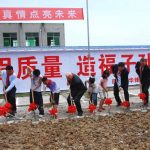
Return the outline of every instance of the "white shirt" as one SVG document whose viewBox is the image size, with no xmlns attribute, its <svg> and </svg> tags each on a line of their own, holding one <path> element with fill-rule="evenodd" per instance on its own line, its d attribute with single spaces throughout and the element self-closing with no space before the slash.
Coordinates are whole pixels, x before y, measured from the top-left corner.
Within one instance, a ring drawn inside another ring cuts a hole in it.
<svg viewBox="0 0 150 150">
<path fill-rule="evenodd" d="M 9 78 L 10 85 L 7 87 L 6 92 L 9 92 L 16 84 L 16 80 L 17 78 L 14 72 Z M 2 70 L 1 76 L 4 83 L 4 86 L 8 86 L 6 84 L 7 75 L 6 70 Z"/>
<path fill-rule="evenodd" d="M 88 90 L 90 93 L 98 93 L 99 91 L 99 90 L 98 86 L 94 83 L 92 84 L 90 84 Z"/>
<path fill-rule="evenodd" d="M 117 83 L 120 88 L 121 85 L 121 74 L 119 72 L 117 75 Z"/>
<path fill-rule="evenodd" d="M 108 83 L 108 79 L 104 79 L 102 78 L 100 79 L 99 88 L 101 90 L 105 90 L 103 88 L 104 87 L 106 89 L 107 89 Z M 101 85 L 102 83 L 103 85 L 103 87 Z"/>
<path fill-rule="evenodd" d="M 34 75 L 32 74 L 32 77 L 31 77 L 31 89 L 35 88 L 37 85 L 38 87 L 34 91 L 36 91 L 36 92 L 41 92 L 41 86 L 42 84 L 40 80 L 41 80 L 41 75 L 39 77 L 34 77 Z M 39 86 L 38 86 L 39 85 Z"/>
</svg>

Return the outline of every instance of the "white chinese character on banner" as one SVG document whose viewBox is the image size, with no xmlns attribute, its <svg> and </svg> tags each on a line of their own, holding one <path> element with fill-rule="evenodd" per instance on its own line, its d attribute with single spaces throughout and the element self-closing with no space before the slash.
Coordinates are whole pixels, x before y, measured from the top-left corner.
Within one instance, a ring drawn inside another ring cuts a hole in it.
<svg viewBox="0 0 150 150">
<path fill-rule="evenodd" d="M 64 12 L 60 10 L 57 10 L 55 13 L 56 16 L 55 17 L 60 19 L 61 18 L 65 17 L 64 16 Z"/>
<path fill-rule="evenodd" d="M 38 11 L 34 10 L 30 13 L 30 18 L 39 18 L 38 13 Z"/>
<path fill-rule="evenodd" d="M 25 18 L 25 11 L 23 10 L 17 10 L 16 12 L 18 19 L 22 19 Z"/>
<path fill-rule="evenodd" d="M 3 19 L 12 19 L 12 17 L 11 10 L 3 10 Z"/>
<path fill-rule="evenodd" d="M 68 18 L 76 18 L 76 11 L 75 10 L 72 10 L 68 11 Z"/>
<path fill-rule="evenodd" d="M 44 11 L 43 12 L 43 18 L 52 18 L 52 16 L 51 11 L 47 10 L 46 10 Z"/>
</svg>

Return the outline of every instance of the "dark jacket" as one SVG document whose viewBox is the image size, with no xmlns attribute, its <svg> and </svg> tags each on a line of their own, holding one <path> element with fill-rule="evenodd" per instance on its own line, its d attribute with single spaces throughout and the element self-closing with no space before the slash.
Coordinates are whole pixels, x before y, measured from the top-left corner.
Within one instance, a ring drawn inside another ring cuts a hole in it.
<svg viewBox="0 0 150 150">
<path fill-rule="evenodd" d="M 142 70 L 142 73 L 140 70 L 140 66 L 136 66 L 136 72 L 138 75 L 140 79 L 141 83 L 142 84 L 146 85 L 146 84 L 150 85 L 150 68 L 146 65 L 145 65 Z"/>
<path fill-rule="evenodd" d="M 112 65 L 111 68 L 113 74 L 116 80 L 117 78 L 118 66 L 118 64 L 114 64 L 116 65 Z"/>
<path fill-rule="evenodd" d="M 128 88 L 129 82 L 129 78 L 128 80 L 129 73 L 127 69 L 128 68 L 124 68 L 121 73 L 121 87 L 124 88 Z"/>
<path fill-rule="evenodd" d="M 84 93 L 87 89 L 82 81 L 77 75 L 73 74 L 73 78 L 70 84 L 71 94 L 72 98 L 73 97 L 77 96 L 77 94 Z"/>
<path fill-rule="evenodd" d="M 135 66 L 136 73 L 137 73 L 140 78 L 140 61 L 138 61 Z"/>
</svg>

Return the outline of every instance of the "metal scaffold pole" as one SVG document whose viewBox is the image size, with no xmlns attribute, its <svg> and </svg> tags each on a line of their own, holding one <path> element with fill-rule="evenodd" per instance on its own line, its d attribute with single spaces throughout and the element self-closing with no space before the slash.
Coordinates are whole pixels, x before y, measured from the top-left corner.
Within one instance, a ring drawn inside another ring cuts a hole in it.
<svg viewBox="0 0 150 150">
<path fill-rule="evenodd" d="M 88 57 L 89 71 L 89 77 L 91 75 L 90 64 L 90 38 L 89 25 L 89 5 L 88 0 L 86 0 L 86 6 L 87 20 L 87 37 L 88 51 Z"/>
</svg>

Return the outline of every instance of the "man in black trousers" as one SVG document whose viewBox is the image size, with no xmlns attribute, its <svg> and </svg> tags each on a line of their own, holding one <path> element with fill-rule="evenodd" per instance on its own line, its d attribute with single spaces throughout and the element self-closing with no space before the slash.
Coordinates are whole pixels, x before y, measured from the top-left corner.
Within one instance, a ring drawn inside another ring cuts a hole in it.
<svg viewBox="0 0 150 150">
<path fill-rule="evenodd" d="M 122 102 L 120 97 L 119 94 L 119 93 L 121 89 L 125 92 L 124 93 L 125 100 L 129 102 L 129 97 L 128 88 L 129 82 L 128 77 L 129 73 L 123 62 L 120 62 L 120 63 L 113 66 L 112 67 L 112 71 L 114 75 L 115 79 L 114 88 L 114 94 L 117 104 L 117 106 L 120 106 Z"/>
<path fill-rule="evenodd" d="M 67 84 L 70 85 L 70 89 L 71 95 L 69 93 L 68 99 L 67 97 L 68 105 L 71 105 L 71 99 L 70 101 L 71 97 L 72 97 L 74 101 L 78 112 L 78 116 L 82 116 L 83 114 L 83 113 L 80 101 L 81 98 L 87 89 L 81 79 L 76 75 L 72 73 L 67 73 L 66 76 L 67 80 Z"/>
<path fill-rule="evenodd" d="M 146 95 L 146 97 L 144 105 L 147 106 L 149 101 L 149 93 L 148 89 L 149 91 L 150 81 L 150 69 L 148 65 L 147 64 L 147 60 L 143 58 L 142 58 L 139 63 L 138 61 L 135 67 L 136 71 L 139 76 L 141 84 L 141 88 L 142 92 Z"/>
</svg>

